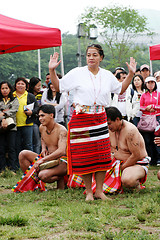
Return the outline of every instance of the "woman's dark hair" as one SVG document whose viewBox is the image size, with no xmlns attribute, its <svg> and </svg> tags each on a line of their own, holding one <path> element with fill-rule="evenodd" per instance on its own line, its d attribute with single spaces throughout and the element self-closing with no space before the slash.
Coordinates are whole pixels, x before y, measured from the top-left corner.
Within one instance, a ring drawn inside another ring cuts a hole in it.
<svg viewBox="0 0 160 240">
<path fill-rule="evenodd" d="M 47 99 L 50 101 L 54 100 L 53 99 L 53 93 L 50 86 L 52 84 L 50 81 L 48 85 L 47 95 Z M 57 104 L 59 104 L 61 95 L 61 93 L 57 92 L 56 91 L 56 96 L 55 101 L 56 99 Z"/>
<path fill-rule="evenodd" d="M 19 81 L 23 81 L 26 85 L 26 91 L 28 88 L 28 83 L 26 79 L 22 77 L 20 77 L 16 79 L 15 82 L 15 83 L 14 87 L 16 91 L 16 85 Z"/>
<path fill-rule="evenodd" d="M 30 79 L 29 86 L 29 90 L 28 91 L 33 94 L 34 94 L 34 89 L 35 85 L 38 85 L 36 84 L 42 81 L 37 77 L 33 77 Z"/>
<path fill-rule="evenodd" d="M 0 84 L 0 100 L 1 102 L 3 98 L 4 98 L 1 92 L 1 88 L 3 84 L 7 84 L 10 90 L 10 92 L 8 96 L 12 102 L 14 100 L 13 91 L 12 85 L 8 82 L 6 81 L 2 81 Z"/>
<path fill-rule="evenodd" d="M 132 88 L 137 91 L 135 85 L 134 86 L 134 81 L 135 77 L 137 77 L 138 76 L 141 80 L 142 81 L 141 90 L 145 89 L 145 85 L 143 77 L 139 74 L 137 74 L 133 77 L 132 82 Z"/>
<path fill-rule="evenodd" d="M 107 115 L 107 119 L 110 119 L 111 121 L 115 121 L 118 117 L 121 121 L 122 117 L 122 115 L 120 111 L 115 107 L 109 107 L 105 108 L 105 110 Z"/>
<path fill-rule="evenodd" d="M 53 105 L 47 104 L 43 104 L 45 105 L 41 105 L 39 108 L 38 113 L 38 115 L 40 110 L 45 113 L 49 114 L 53 114 L 55 119 L 55 107 Z"/>
<path fill-rule="evenodd" d="M 104 52 L 102 48 L 99 44 L 92 44 L 88 46 L 86 50 L 86 55 L 87 53 L 89 48 L 96 48 L 98 52 L 100 55 L 100 57 L 101 55 L 103 60 L 104 56 Z"/>
</svg>

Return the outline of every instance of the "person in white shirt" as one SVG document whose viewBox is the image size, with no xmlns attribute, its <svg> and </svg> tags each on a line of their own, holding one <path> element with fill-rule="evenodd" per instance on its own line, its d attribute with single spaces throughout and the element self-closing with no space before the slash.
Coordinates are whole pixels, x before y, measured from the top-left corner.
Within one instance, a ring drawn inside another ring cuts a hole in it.
<svg viewBox="0 0 160 240">
<path fill-rule="evenodd" d="M 64 126 L 65 126 L 64 117 L 64 111 L 65 105 L 67 101 L 66 94 L 64 93 L 60 94 L 62 93 L 56 92 L 56 91 L 53 85 L 50 80 L 50 82 L 48 84 L 48 88 L 45 89 L 42 95 L 41 102 L 42 105 L 46 104 L 50 104 L 54 106 L 55 108 L 56 113 L 55 114 L 55 122 L 56 122 Z"/>
<path fill-rule="evenodd" d="M 94 200 L 92 189 L 92 173 L 95 173 L 96 187 L 95 197 L 106 201 L 106 197 L 103 191 L 103 186 L 106 170 L 111 168 L 111 153 L 107 121 L 107 117 L 104 109 L 109 105 L 110 95 L 111 92 L 121 94 L 124 92 L 130 83 L 136 69 L 136 64 L 135 59 L 130 58 L 130 64 L 127 63 L 129 74 L 123 83 L 118 82 L 114 75 L 110 71 L 100 68 L 100 64 L 104 57 L 103 49 L 97 44 L 93 44 L 87 47 L 86 54 L 87 66 L 75 68 L 65 75 L 62 79 L 58 79 L 55 69 L 57 68 L 60 63 L 58 60 L 59 53 L 50 56 L 49 68 L 51 80 L 57 91 L 64 92 L 64 91 L 68 92 L 73 89 L 75 90 L 74 97 L 74 102 L 76 106 L 71 119 L 68 125 L 68 144 L 67 148 L 68 174 L 77 174 L 82 176 L 86 189 L 86 201 L 90 200 L 90 201 Z"/>
</svg>

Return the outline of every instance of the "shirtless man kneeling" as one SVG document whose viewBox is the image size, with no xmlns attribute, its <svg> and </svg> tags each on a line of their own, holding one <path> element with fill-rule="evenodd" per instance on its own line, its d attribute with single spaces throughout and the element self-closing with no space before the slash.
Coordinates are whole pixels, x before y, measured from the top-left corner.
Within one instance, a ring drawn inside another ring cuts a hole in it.
<svg viewBox="0 0 160 240">
<path fill-rule="evenodd" d="M 54 121 L 55 114 L 55 110 L 54 106 L 46 104 L 47 105 L 42 105 L 39 109 L 39 119 L 41 124 L 39 128 L 41 135 L 41 141 L 42 149 L 41 156 L 42 158 L 34 164 L 35 169 L 37 170 L 39 179 L 46 183 L 53 183 L 53 182 L 57 181 L 57 188 L 62 189 L 64 189 L 64 177 L 67 173 L 67 162 L 61 158 L 61 157 L 66 155 L 67 137 L 67 131 L 65 127 L 59 124 Z M 23 172 L 25 172 L 26 171 L 33 161 L 38 155 L 37 153 L 28 150 L 24 150 L 20 152 L 19 156 L 19 160 L 20 166 Z M 39 166 L 43 163 L 48 162 L 56 159 L 60 159 L 58 165 L 54 167 L 47 169 L 41 170 L 40 172 Z"/>
<path fill-rule="evenodd" d="M 109 131 L 111 144 L 111 150 L 114 158 L 118 160 L 122 161 L 121 168 L 121 178 L 122 186 L 129 188 L 135 188 L 140 189 L 140 183 L 144 183 L 146 180 L 150 158 L 147 155 L 143 138 L 136 127 L 131 123 L 124 120 L 122 118 L 121 112 L 115 107 L 108 107 L 106 109 L 108 124 Z"/>
</svg>

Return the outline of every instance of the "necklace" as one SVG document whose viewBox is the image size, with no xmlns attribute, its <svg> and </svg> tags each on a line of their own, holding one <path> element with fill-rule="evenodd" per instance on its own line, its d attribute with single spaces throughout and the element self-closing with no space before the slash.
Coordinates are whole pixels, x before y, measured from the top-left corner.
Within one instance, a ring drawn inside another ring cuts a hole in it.
<svg viewBox="0 0 160 240">
<path fill-rule="evenodd" d="M 118 133 L 118 137 L 116 134 L 116 130 L 115 133 L 116 145 L 116 149 L 118 152 L 118 145 L 120 133 L 123 125 L 123 120 L 122 118 L 122 123 L 120 129 L 117 133 Z"/>
<path fill-rule="evenodd" d="M 52 131 L 53 131 L 55 126 L 54 125 L 51 131 L 48 131 L 46 127 L 46 132 L 48 135 L 51 135 Z"/>
<path fill-rule="evenodd" d="M 98 73 L 99 73 L 99 79 L 100 85 L 99 90 L 96 95 L 96 89 L 95 85 L 94 80 L 92 77 L 92 75 L 90 71 L 89 72 L 90 76 L 93 86 L 94 90 L 94 94 L 95 98 L 94 105 L 96 105 L 97 99 L 101 91 L 101 78 L 100 69 Z M 98 82 L 98 77 L 97 80 Z M 96 80 L 96 77 L 95 78 Z"/>
</svg>

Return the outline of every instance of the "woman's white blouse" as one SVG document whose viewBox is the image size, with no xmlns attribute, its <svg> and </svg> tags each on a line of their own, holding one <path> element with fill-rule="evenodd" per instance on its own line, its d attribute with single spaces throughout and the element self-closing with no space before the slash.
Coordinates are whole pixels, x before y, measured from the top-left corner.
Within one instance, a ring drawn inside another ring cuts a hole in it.
<svg viewBox="0 0 160 240">
<path fill-rule="evenodd" d="M 100 68 L 98 73 L 95 77 L 88 69 L 88 65 L 83 67 L 79 67 L 75 68 L 67 73 L 62 79 L 59 79 L 59 84 L 60 92 L 64 92 L 64 91 L 68 92 L 74 89 L 74 97 L 73 102 L 76 104 L 91 106 L 93 106 L 96 101 L 96 105 L 102 105 L 106 107 L 109 106 L 110 100 L 110 92 L 118 94 L 121 92 L 122 85 L 110 71 Z"/>
</svg>

